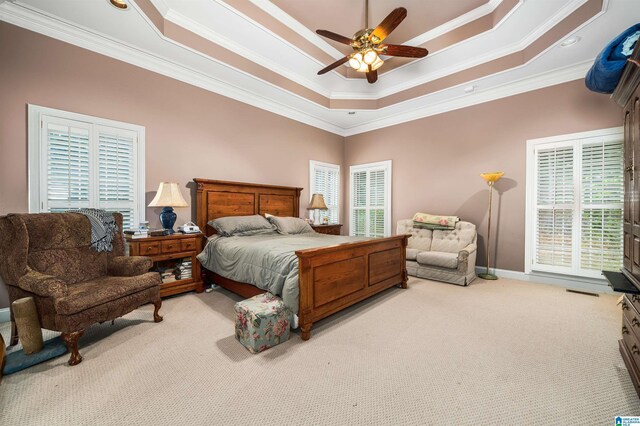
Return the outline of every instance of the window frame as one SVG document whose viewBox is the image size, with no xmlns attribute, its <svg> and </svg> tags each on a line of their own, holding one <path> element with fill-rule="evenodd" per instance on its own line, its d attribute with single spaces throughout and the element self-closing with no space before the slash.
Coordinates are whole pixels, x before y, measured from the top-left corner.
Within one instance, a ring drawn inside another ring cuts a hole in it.
<svg viewBox="0 0 640 426">
<path fill-rule="evenodd" d="M 310 182 L 309 186 L 310 190 L 309 197 L 309 203 L 314 193 L 317 193 L 315 186 L 315 172 L 317 168 L 322 168 L 337 171 L 338 180 L 338 185 L 336 193 L 337 205 L 335 206 L 337 213 L 336 220 L 336 224 L 340 224 L 341 208 L 341 166 L 336 164 L 329 163 L 313 160 L 309 160 L 309 174 Z M 314 214 L 313 210 L 309 211 L 310 217 L 312 219 L 314 218 Z"/>
<path fill-rule="evenodd" d="M 28 212 L 33 213 L 42 212 L 46 203 L 46 185 L 47 181 L 46 168 L 46 154 L 43 150 L 44 125 L 45 117 L 50 117 L 64 121 L 70 120 L 81 123 L 89 129 L 90 150 L 90 170 L 96 170 L 90 174 L 90 187 L 89 208 L 100 208 L 102 203 L 99 199 L 97 181 L 98 153 L 97 147 L 98 131 L 100 127 L 116 128 L 125 132 L 134 132 L 136 136 L 136 146 L 134 163 L 135 181 L 138 189 L 134 193 L 134 204 L 133 225 L 146 220 L 145 179 L 145 127 L 133 124 L 36 105 L 28 104 Z"/>
<path fill-rule="evenodd" d="M 355 236 L 353 226 L 354 204 L 353 177 L 354 173 L 365 171 L 369 172 L 381 169 L 385 171 L 385 188 L 384 211 L 385 216 L 384 227 L 384 237 L 391 236 L 391 203 L 392 197 L 391 193 L 392 189 L 392 160 L 385 160 L 383 161 L 353 165 L 350 166 L 349 171 L 349 236 Z M 367 184 L 367 204 L 364 211 L 369 212 L 370 208 L 370 188 Z M 366 231 L 365 236 L 369 236 L 369 214 L 365 214 L 366 225 L 365 226 Z"/>
<path fill-rule="evenodd" d="M 601 271 L 582 269 L 580 247 L 582 224 L 581 224 L 583 208 L 582 195 L 582 176 L 583 164 L 582 151 L 584 145 L 598 141 L 605 143 L 614 141 L 623 143 L 623 127 L 616 127 L 528 140 L 526 146 L 526 181 L 525 238 L 525 274 L 534 274 L 538 273 L 569 276 L 602 280 Z M 537 212 L 536 189 L 538 180 L 536 158 L 536 149 L 545 148 L 559 148 L 573 146 L 573 178 L 574 200 L 572 204 L 572 211 L 580 214 L 573 214 L 572 221 L 572 267 L 567 267 L 548 265 L 536 265 L 535 260 L 537 246 L 536 231 Z"/>
</svg>

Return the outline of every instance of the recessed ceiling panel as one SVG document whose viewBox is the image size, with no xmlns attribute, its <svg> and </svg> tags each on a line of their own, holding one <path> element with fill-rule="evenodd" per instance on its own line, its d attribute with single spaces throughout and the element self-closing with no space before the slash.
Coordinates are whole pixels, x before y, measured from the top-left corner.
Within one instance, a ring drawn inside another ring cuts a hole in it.
<svg viewBox="0 0 640 426">
<path fill-rule="evenodd" d="M 447 1 L 439 0 L 369 0 L 369 27 L 373 28 L 381 22 L 392 10 L 398 7 L 405 7 L 408 11 L 407 17 L 386 40 L 391 44 L 401 44 L 419 35 L 448 22 L 488 2 L 488 0 L 451 0 Z M 306 0 L 271 0 L 275 5 L 311 30 L 326 29 L 350 37 L 359 30 L 365 27 L 365 0 L 326 0 L 321 2 Z"/>
</svg>

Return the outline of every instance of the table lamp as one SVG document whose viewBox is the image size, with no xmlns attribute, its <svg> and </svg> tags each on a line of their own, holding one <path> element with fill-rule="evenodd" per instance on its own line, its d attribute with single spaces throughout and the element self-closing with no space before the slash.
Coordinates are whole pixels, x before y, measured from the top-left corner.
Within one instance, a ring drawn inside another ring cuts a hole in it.
<svg viewBox="0 0 640 426">
<path fill-rule="evenodd" d="M 326 205 L 322 194 L 313 194 L 310 202 L 306 210 L 314 210 L 314 222 L 315 226 L 320 224 L 319 215 L 319 210 L 328 210 L 328 207 Z"/>
<path fill-rule="evenodd" d="M 489 208 L 488 227 L 486 249 L 486 273 L 478 274 L 478 277 L 488 280 L 497 280 L 498 277 L 496 275 L 489 272 L 490 264 L 490 238 L 491 226 L 492 204 L 492 193 L 494 185 L 504 174 L 504 172 L 492 172 L 488 173 L 481 173 L 480 176 L 486 181 L 489 186 Z"/>
<path fill-rule="evenodd" d="M 163 207 L 163 209 L 159 216 L 159 217 L 164 229 L 168 231 L 168 234 L 174 234 L 173 226 L 174 226 L 177 216 L 172 207 L 187 207 L 188 205 L 181 193 L 177 183 L 169 182 L 161 182 L 156 195 L 153 200 L 149 203 L 148 207 Z"/>
</svg>

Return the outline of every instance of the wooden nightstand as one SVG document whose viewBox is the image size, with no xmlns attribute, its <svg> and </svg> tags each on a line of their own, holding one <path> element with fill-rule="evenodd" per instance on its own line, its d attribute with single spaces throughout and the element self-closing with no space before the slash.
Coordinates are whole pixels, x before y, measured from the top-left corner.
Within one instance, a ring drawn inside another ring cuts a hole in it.
<svg viewBox="0 0 640 426">
<path fill-rule="evenodd" d="M 177 294 L 194 290 L 199 293 L 204 292 L 204 284 L 201 279 L 199 262 L 195 257 L 202 251 L 202 244 L 203 234 L 188 234 L 176 233 L 172 235 L 134 239 L 126 235 L 126 241 L 129 246 L 129 255 L 134 256 L 148 256 L 154 261 L 153 271 L 162 269 L 169 271 L 182 261 L 186 262 L 187 270 L 189 260 L 191 264 L 191 277 L 177 279 L 173 276 L 164 277 L 160 290 L 161 297 Z"/>
<path fill-rule="evenodd" d="M 339 235 L 341 234 L 341 230 L 342 224 L 317 225 L 311 224 L 311 226 L 316 232 L 326 234 L 335 235 Z"/>
</svg>

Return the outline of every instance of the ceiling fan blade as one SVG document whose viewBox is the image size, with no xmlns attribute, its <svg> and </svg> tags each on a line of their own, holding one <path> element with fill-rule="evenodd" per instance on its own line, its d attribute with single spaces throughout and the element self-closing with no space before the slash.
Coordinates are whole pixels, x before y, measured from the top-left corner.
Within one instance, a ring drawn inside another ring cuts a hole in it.
<svg viewBox="0 0 640 426">
<path fill-rule="evenodd" d="M 329 65 L 318 72 L 317 74 L 320 75 L 324 74 L 345 63 L 349 60 L 349 56 L 345 56 L 345 57 Z"/>
<path fill-rule="evenodd" d="M 404 7 L 400 7 L 393 10 L 374 30 L 371 34 L 369 38 L 376 44 L 381 42 L 405 19 L 407 15 L 407 11 Z"/>
<path fill-rule="evenodd" d="M 316 33 L 322 36 L 341 43 L 348 45 L 350 45 L 352 41 L 352 39 L 326 30 L 316 30 Z"/>
<path fill-rule="evenodd" d="M 378 77 L 377 72 L 377 70 L 371 70 L 371 66 L 369 66 L 369 70 L 370 71 L 366 72 L 367 81 L 371 84 L 375 83 L 376 82 Z"/>
<path fill-rule="evenodd" d="M 425 57 L 429 53 L 427 49 L 417 47 L 400 45 L 384 44 L 380 46 L 382 56 L 383 55 L 400 57 L 419 58 Z"/>
</svg>

